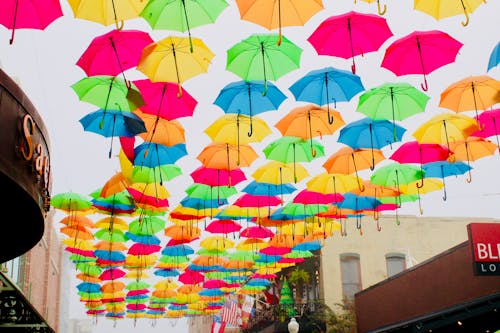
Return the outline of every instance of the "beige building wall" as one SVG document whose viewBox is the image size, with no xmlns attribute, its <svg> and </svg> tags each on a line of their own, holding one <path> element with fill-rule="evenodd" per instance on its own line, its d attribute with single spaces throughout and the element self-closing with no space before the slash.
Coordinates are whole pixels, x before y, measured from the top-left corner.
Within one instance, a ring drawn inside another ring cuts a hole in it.
<svg viewBox="0 0 500 333">
<path fill-rule="evenodd" d="M 386 261 L 385 255 L 389 253 L 405 253 L 407 268 L 424 261 L 468 239 L 466 224 L 479 221 L 486 222 L 499 221 L 494 219 L 466 217 L 434 217 L 400 216 L 400 225 L 396 224 L 394 215 L 380 216 L 381 231 L 377 231 L 376 223 L 372 217 L 363 217 L 362 222 L 362 236 L 356 228 L 356 221 L 352 218 L 347 221 L 347 236 L 342 237 L 339 233 L 325 240 L 321 253 L 322 294 L 326 304 L 334 310 L 335 304 L 340 303 L 343 297 L 340 264 L 340 255 L 344 253 L 354 253 L 359 254 L 362 288 L 367 288 L 387 278 Z"/>
<path fill-rule="evenodd" d="M 195 316 L 197 317 L 192 317 L 188 318 L 188 332 L 191 333 L 209 333 L 211 332 L 212 322 L 212 316 Z M 224 331 L 226 333 L 236 333 L 240 332 L 240 328 L 226 327 Z"/>
</svg>

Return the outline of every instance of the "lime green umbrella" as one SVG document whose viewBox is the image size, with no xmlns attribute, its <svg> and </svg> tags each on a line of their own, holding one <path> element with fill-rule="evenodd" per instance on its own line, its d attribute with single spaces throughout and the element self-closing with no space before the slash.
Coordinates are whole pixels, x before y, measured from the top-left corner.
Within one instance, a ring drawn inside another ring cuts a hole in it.
<svg viewBox="0 0 500 333">
<path fill-rule="evenodd" d="M 158 183 L 162 184 L 163 181 L 169 181 L 183 174 L 181 168 L 176 165 L 172 164 L 164 164 L 152 168 L 144 166 L 134 166 L 132 170 L 132 181 L 139 183 Z"/>
<path fill-rule="evenodd" d="M 83 195 L 77 193 L 71 192 L 60 193 L 52 196 L 51 200 L 51 204 L 54 208 L 70 212 L 73 211 L 84 211 L 90 209 L 92 205 L 90 199 Z"/>
<path fill-rule="evenodd" d="M 233 186 L 211 186 L 199 183 L 194 183 L 188 187 L 185 191 L 190 198 L 194 198 L 206 200 L 213 200 L 217 198 L 222 199 L 226 199 L 231 196 L 237 194 L 237 189 Z"/>
<path fill-rule="evenodd" d="M 424 112 L 430 97 L 413 86 L 404 82 L 399 83 L 386 83 L 366 91 L 360 96 L 356 111 L 365 115 L 374 120 L 392 120 L 394 125 L 394 139 L 396 142 L 396 129 L 395 120 L 403 120 L 415 114 Z"/>
<path fill-rule="evenodd" d="M 163 255 L 165 256 L 160 257 L 159 261 L 164 263 L 173 264 L 178 264 L 188 262 L 191 260 L 186 256 L 173 256 Z"/>
<path fill-rule="evenodd" d="M 294 70 L 299 68 L 302 49 L 283 36 L 281 45 L 276 44 L 280 38 L 279 34 L 253 34 L 231 47 L 227 52 L 227 58 L 226 69 L 236 74 L 246 81 L 259 80 L 264 81 L 264 87 L 263 96 L 267 91 L 267 80 L 276 80 Z"/>
<path fill-rule="evenodd" d="M 180 32 L 188 32 L 191 51 L 192 52 L 191 32 L 190 29 L 196 27 L 208 24 L 214 23 L 223 10 L 228 7 L 228 3 L 224 0 L 207 0 L 203 1 L 195 0 L 150 0 L 140 14 L 150 25 L 154 29 L 179 31 Z"/>
<path fill-rule="evenodd" d="M 99 267 L 92 264 L 83 263 L 80 263 L 76 264 L 76 269 L 84 273 L 85 274 L 92 276 L 99 276 L 102 272 L 102 268 Z"/>
<path fill-rule="evenodd" d="M 105 111 L 108 110 L 132 111 L 143 105 L 144 101 L 138 89 L 134 84 L 115 76 L 105 75 L 97 75 L 95 76 L 85 77 L 72 85 L 71 86 L 81 101 L 85 101 L 98 107 Z"/>
<path fill-rule="evenodd" d="M 151 285 L 146 282 L 142 281 L 138 280 L 140 281 L 135 281 L 128 284 L 127 283 L 126 289 L 129 290 L 140 290 L 149 288 L 150 286 Z"/>
<path fill-rule="evenodd" d="M 142 216 L 141 218 L 133 220 L 129 225 L 129 231 L 134 234 L 139 235 L 143 235 L 150 236 L 155 234 L 165 228 L 165 220 L 154 216 Z"/>
<path fill-rule="evenodd" d="M 99 229 L 94 235 L 94 237 L 98 239 L 103 240 L 110 242 L 126 242 L 128 239 L 126 235 L 120 230 L 116 229 L 110 229 L 112 230 L 106 229 Z"/>
</svg>

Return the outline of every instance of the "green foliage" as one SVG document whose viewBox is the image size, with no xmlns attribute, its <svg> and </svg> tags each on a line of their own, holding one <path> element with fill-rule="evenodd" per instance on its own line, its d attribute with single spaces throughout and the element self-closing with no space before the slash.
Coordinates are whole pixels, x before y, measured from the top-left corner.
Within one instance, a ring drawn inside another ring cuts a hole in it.
<svg viewBox="0 0 500 333">
<path fill-rule="evenodd" d="M 310 279 L 310 276 L 308 272 L 302 269 L 298 268 L 297 268 L 290 274 L 289 278 L 289 282 L 295 285 L 301 282 L 301 280 L 304 284 L 308 284 Z"/>
<path fill-rule="evenodd" d="M 342 303 L 336 303 L 335 305 L 338 311 L 334 311 L 327 307 L 329 311 L 325 317 L 328 329 L 327 333 L 357 333 L 356 318 L 354 305 L 354 301 L 346 299 L 344 299 Z"/>
</svg>

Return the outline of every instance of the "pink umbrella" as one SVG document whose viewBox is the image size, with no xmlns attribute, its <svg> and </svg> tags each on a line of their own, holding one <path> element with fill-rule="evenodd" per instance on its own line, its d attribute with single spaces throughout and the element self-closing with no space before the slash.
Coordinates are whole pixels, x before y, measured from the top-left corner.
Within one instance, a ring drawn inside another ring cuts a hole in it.
<svg viewBox="0 0 500 333">
<path fill-rule="evenodd" d="M 115 280 L 125 276 L 126 274 L 126 272 L 118 268 L 110 268 L 105 270 L 104 270 L 99 277 L 102 280 Z"/>
<path fill-rule="evenodd" d="M 256 278 L 269 279 L 273 279 L 277 278 L 277 275 L 273 273 L 267 273 L 263 274 L 259 273 L 255 273 L 250 277 L 252 278 Z"/>
<path fill-rule="evenodd" d="M 145 310 L 147 306 L 145 304 L 137 303 L 139 304 L 132 303 L 131 304 L 127 304 L 126 307 L 127 309 L 136 311 Z"/>
<path fill-rule="evenodd" d="M 96 37 L 92 40 L 77 62 L 76 64 L 83 69 L 87 76 L 104 75 L 110 75 L 115 76 L 131 68 L 136 67 L 139 62 L 144 47 L 154 42 L 147 32 L 136 30 L 116 30 L 116 29 Z M 126 82 L 125 76 L 123 75 Z"/>
<path fill-rule="evenodd" d="M 338 193 L 331 193 L 325 194 L 304 189 L 299 192 L 293 199 L 293 203 L 312 204 L 327 204 L 339 202 L 343 201 L 343 196 Z"/>
<path fill-rule="evenodd" d="M 210 289 L 227 288 L 228 284 L 225 281 L 217 279 L 211 279 L 213 280 L 208 280 L 203 283 L 203 288 Z"/>
<path fill-rule="evenodd" d="M 4 26 L 8 29 L 12 29 L 10 44 L 12 44 L 14 40 L 15 29 L 22 28 L 43 30 L 54 21 L 63 15 L 59 0 L 40 0 L 36 1 L 30 0 L 2 0 L 0 6 L 0 24 Z"/>
<path fill-rule="evenodd" d="M 240 232 L 240 236 L 242 237 L 253 238 L 261 238 L 259 239 L 265 238 L 269 238 L 274 236 L 274 233 L 269 229 L 265 227 L 261 226 L 252 226 L 244 229 Z"/>
<path fill-rule="evenodd" d="M 231 170 L 207 168 L 203 166 L 200 166 L 190 174 L 192 178 L 195 183 L 199 183 L 211 186 L 234 186 L 247 179 L 245 175 L 241 169 L 237 169 Z"/>
<path fill-rule="evenodd" d="M 303 258 L 282 258 L 278 260 L 278 263 L 293 264 L 300 263 L 306 260 Z"/>
<path fill-rule="evenodd" d="M 148 79 L 142 79 L 133 82 L 139 90 L 145 103 L 145 104 L 139 107 L 143 112 L 154 115 L 169 120 L 173 120 L 178 118 L 192 116 L 197 103 L 197 101 L 186 91 L 182 87 L 182 96 L 178 98 L 178 88 L 177 83 L 165 82 L 152 82 Z"/>
<path fill-rule="evenodd" d="M 238 198 L 233 204 L 239 207 L 268 207 L 280 205 L 282 203 L 281 199 L 277 196 L 254 195 L 250 194 L 244 194 Z"/>
<path fill-rule="evenodd" d="M 242 227 L 241 225 L 236 222 L 232 220 L 213 220 L 205 229 L 205 230 L 211 233 L 216 233 L 227 234 L 233 232 L 238 232 Z"/>
<path fill-rule="evenodd" d="M 323 21 L 310 36 L 308 39 L 319 55 L 327 55 L 339 57 L 346 59 L 352 58 L 352 73 L 356 73 L 356 68 L 354 58 L 357 55 L 363 55 L 367 53 L 377 51 L 385 41 L 393 35 L 385 19 L 379 16 L 370 14 L 363 14 L 352 11 L 347 13 L 330 17 Z"/>
<path fill-rule="evenodd" d="M 281 247 L 270 246 L 263 248 L 258 252 L 268 255 L 274 255 L 272 256 L 279 255 L 283 255 L 291 252 L 291 248 L 287 247 Z"/>
<path fill-rule="evenodd" d="M 444 32 L 436 30 L 430 31 L 417 31 L 413 32 L 408 35 L 393 42 L 386 50 L 381 66 L 391 71 L 398 76 L 410 74 L 423 74 L 424 82 L 421 86 L 424 91 L 428 90 L 426 75 L 443 66 L 451 63 L 455 61 L 457 55 L 463 44 Z"/>
<path fill-rule="evenodd" d="M 178 280 L 183 283 L 186 284 L 197 284 L 202 282 L 205 280 L 205 276 L 202 274 L 198 272 L 187 269 L 183 273 L 178 276 Z"/>
<path fill-rule="evenodd" d="M 153 244 L 134 243 L 129 249 L 127 253 L 131 255 L 148 255 L 159 252 L 161 250 L 161 246 Z"/>
<path fill-rule="evenodd" d="M 495 136 L 497 144 L 500 148 L 500 142 L 498 137 L 500 129 L 500 109 L 494 109 L 490 110 L 481 112 L 477 118 L 478 122 L 480 125 L 481 130 L 478 131 L 471 134 L 473 136 L 484 138 L 489 138 L 487 137 Z"/>
</svg>

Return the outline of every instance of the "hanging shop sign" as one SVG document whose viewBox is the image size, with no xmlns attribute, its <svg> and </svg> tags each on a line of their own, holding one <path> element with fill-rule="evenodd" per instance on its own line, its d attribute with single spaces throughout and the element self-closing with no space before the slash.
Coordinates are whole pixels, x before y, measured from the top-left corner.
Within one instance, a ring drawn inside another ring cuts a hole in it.
<svg viewBox="0 0 500 333">
<path fill-rule="evenodd" d="M 473 253 L 474 269 L 475 275 L 500 275 L 500 223 L 470 223 L 468 226 L 469 239 Z"/>
</svg>

